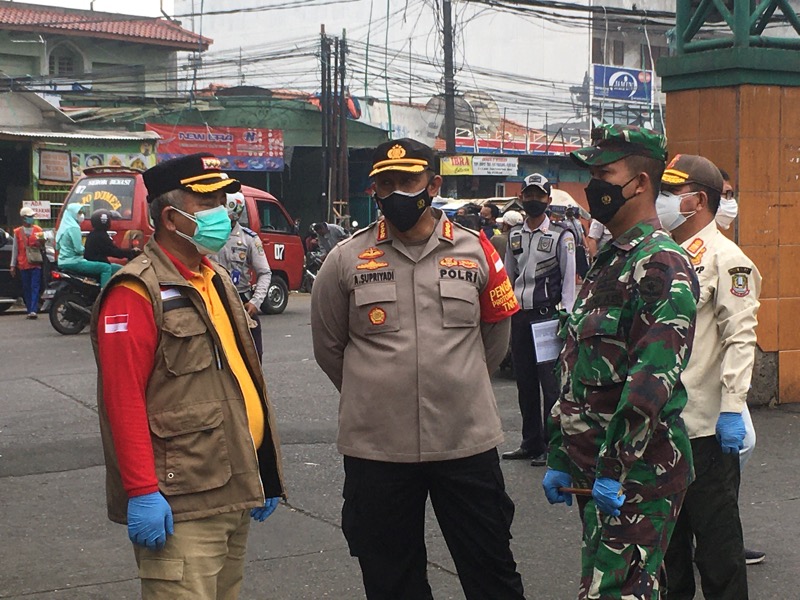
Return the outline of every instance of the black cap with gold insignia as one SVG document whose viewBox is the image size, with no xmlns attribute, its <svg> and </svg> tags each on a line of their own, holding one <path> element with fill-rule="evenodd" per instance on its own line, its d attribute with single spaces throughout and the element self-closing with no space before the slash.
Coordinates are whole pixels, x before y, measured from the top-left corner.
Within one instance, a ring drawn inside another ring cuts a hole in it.
<svg viewBox="0 0 800 600">
<path fill-rule="evenodd" d="M 221 161 L 210 153 L 198 153 L 173 159 L 162 162 L 144 172 L 143 179 L 148 192 L 147 201 L 176 189 L 183 189 L 198 194 L 207 194 L 222 190 L 229 194 L 239 191 L 241 187 L 240 181 L 231 178 L 221 170 Z"/>
<path fill-rule="evenodd" d="M 369 175 L 371 177 L 379 173 L 391 170 L 417 173 L 427 170 L 435 171 L 435 160 L 434 153 L 430 147 L 410 138 L 403 138 L 386 142 L 378 146 L 373 155 L 373 167 Z"/>
</svg>

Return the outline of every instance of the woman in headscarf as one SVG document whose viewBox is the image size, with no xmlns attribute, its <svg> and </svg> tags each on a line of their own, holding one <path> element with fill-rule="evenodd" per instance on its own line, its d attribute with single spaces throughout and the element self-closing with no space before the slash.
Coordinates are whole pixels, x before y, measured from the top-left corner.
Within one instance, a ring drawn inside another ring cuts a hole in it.
<svg viewBox="0 0 800 600">
<path fill-rule="evenodd" d="M 89 261 L 84 258 L 84 247 L 82 242 L 80 224 L 86 217 L 80 212 L 84 207 L 76 202 L 67 206 L 63 213 L 61 223 L 56 234 L 56 246 L 58 254 L 57 261 L 59 268 L 84 275 L 99 277 L 100 284 L 103 288 L 111 277 L 114 271 L 109 263 Z"/>
</svg>

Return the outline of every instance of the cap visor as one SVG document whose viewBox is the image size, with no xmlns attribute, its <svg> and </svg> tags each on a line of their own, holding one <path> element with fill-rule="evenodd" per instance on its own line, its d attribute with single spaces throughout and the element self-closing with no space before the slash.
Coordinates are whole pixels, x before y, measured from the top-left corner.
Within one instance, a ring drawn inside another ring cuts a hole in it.
<svg viewBox="0 0 800 600">
<path fill-rule="evenodd" d="M 186 189 L 198 194 L 206 194 L 215 192 L 223 189 L 228 193 L 233 193 L 239 191 L 241 187 L 241 183 L 237 180 L 233 179 L 218 179 L 217 181 L 189 184 L 182 186 Z"/>
<path fill-rule="evenodd" d="M 550 196 L 550 192 L 549 192 L 543 187 L 537 184 L 531 184 L 529 185 L 524 187 L 521 191 L 521 193 L 523 193 L 527 190 L 531 188 L 534 188 L 539 190 L 543 193 Z"/>
<path fill-rule="evenodd" d="M 593 146 L 589 146 L 569 153 L 572 160 L 582 166 L 588 167 L 597 166 L 601 166 L 613 163 L 629 155 L 624 152 L 600 148 Z"/>
<path fill-rule="evenodd" d="M 380 168 L 374 169 L 369 173 L 369 177 L 371 177 L 382 172 L 387 171 L 399 171 L 415 173 L 419 173 L 424 171 L 426 167 L 422 165 L 394 164 L 396 165 L 390 165 L 384 166 Z"/>
</svg>

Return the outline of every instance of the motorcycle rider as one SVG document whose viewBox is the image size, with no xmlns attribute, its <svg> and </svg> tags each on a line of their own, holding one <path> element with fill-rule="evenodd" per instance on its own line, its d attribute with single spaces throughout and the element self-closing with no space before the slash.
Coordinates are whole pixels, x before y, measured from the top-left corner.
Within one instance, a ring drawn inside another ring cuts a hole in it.
<svg viewBox="0 0 800 600">
<path fill-rule="evenodd" d="M 244 195 L 240 192 L 226 194 L 226 206 L 232 226 L 231 236 L 225 246 L 215 255 L 210 257 L 228 270 L 248 314 L 257 324 L 251 329 L 260 362 L 263 355 L 261 325 L 258 316 L 261 304 L 265 300 L 270 286 L 272 274 L 262 243 L 257 234 L 239 223 L 245 204 Z M 251 289 L 251 273 L 255 273 L 256 279 L 255 289 Z"/>
<path fill-rule="evenodd" d="M 105 209 L 98 209 L 91 214 L 91 222 L 93 229 L 86 238 L 84 250 L 84 259 L 91 261 L 109 263 L 109 257 L 130 260 L 139 254 L 142 250 L 134 249 L 123 249 L 116 246 L 108 234 L 114 213 Z M 112 274 L 123 267 L 118 264 L 111 264 Z"/>
</svg>

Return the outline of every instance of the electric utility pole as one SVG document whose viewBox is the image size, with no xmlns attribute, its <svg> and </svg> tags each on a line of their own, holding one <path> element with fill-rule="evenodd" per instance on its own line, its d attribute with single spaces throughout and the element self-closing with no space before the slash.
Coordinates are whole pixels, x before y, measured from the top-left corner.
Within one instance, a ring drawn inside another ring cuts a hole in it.
<svg viewBox="0 0 800 600">
<path fill-rule="evenodd" d="M 456 151 L 455 140 L 455 91 L 454 70 L 452 25 L 451 0 L 442 0 L 444 61 L 445 110 L 445 138 L 447 154 L 453 155 Z"/>
</svg>

